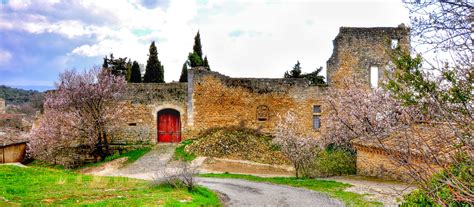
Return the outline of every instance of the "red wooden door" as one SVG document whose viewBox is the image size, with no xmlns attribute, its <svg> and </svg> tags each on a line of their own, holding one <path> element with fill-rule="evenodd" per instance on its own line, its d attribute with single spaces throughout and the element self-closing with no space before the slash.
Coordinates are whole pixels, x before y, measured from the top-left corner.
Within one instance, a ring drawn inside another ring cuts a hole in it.
<svg viewBox="0 0 474 207">
<path fill-rule="evenodd" d="M 158 142 L 179 142 L 181 141 L 181 137 L 179 112 L 170 111 L 166 110 L 167 111 L 163 111 L 158 114 Z"/>
</svg>

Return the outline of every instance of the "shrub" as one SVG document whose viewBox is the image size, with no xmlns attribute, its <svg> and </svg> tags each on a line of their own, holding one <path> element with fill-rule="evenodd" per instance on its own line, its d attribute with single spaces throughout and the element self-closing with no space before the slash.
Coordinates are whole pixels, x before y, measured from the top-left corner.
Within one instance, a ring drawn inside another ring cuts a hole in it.
<svg viewBox="0 0 474 207">
<path fill-rule="evenodd" d="M 298 132 L 298 128 L 299 126 L 296 121 L 296 117 L 289 111 L 283 119 L 282 117 L 280 122 L 277 126 L 278 130 L 276 134 L 276 138 L 273 140 L 275 144 L 279 145 L 281 149 L 284 154 L 290 161 L 295 169 L 295 175 L 297 178 L 302 177 L 308 177 L 307 173 L 310 167 L 313 160 L 320 150 L 319 142 L 311 137 L 307 136 Z"/>
<path fill-rule="evenodd" d="M 436 204 L 432 201 L 432 199 L 427 196 L 426 195 L 423 191 L 416 189 L 418 190 L 415 190 L 405 196 L 404 195 L 404 199 L 403 203 L 399 206 L 403 207 L 416 206 L 422 207 L 441 206 Z"/>
<path fill-rule="evenodd" d="M 404 197 L 404 201 L 401 206 L 442 206 L 465 207 L 471 206 L 474 201 L 474 195 L 473 197 L 474 187 L 473 185 L 474 181 L 474 164 L 469 156 L 470 155 L 457 155 L 455 164 L 447 169 L 433 175 L 430 181 L 422 189 L 414 191 Z M 464 190 L 457 190 L 462 189 Z"/>
<path fill-rule="evenodd" d="M 355 155 L 352 151 L 348 149 L 338 148 L 327 148 L 326 150 L 322 150 L 316 157 L 313 164 L 307 173 L 311 177 L 323 177 L 334 176 L 356 174 L 356 159 Z"/>
<path fill-rule="evenodd" d="M 178 165 L 172 168 L 165 166 L 161 167 L 159 171 L 155 173 L 154 184 L 161 185 L 169 185 L 175 188 L 180 188 L 184 187 L 189 190 L 193 190 L 196 185 L 195 175 L 198 174 L 198 167 L 193 165 L 189 162 L 179 162 Z"/>
</svg>

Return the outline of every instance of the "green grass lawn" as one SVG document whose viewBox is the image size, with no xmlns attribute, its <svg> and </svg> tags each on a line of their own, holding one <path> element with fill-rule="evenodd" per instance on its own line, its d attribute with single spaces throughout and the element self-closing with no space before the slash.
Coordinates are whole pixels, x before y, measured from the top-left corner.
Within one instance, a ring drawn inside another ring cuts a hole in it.
<svg viewBox="0 0 474 207">
<path fill-rule="evenodd" d="M 0 206 L 13 206 L 18 205 L 27 206 L 50 205 L 73 206 L 79 205 L 84 206 L 196 206 L 220 206 L 220 202 L 216 194 L 206 188 L 198 187 L 193 191 L 189 191 L 185 189 L 176 189 L 169 186 L 159 186 L 153 185 L 146 181 L 121 177 L 103 177 L 77 174 L 71 171 L 38 167 L 29 167 L 25 168 L 14 166 L 0 165 Z"/>
<path fill-rule="evenodd" d="M 195 159 L 197 156 L 194 154 L 190 154 L 185 152 L 185 147 L 193 142 L 191 141 L 193 140 L 185 140 L 181 142 L 179 146 L 175 149 L 174 156 L 173 156 L 175 160 L 191 161 Z"/>
<path fill-rule="evenodd" d="M 107 162 L 109 162 L 113 160 L 125 157 L 127 157 L 127 159 L 126 163 L 132 163 L 134 162 L 144 155 L 152 150 L 152 148 L 150 147 L 146 147 L 144 148 L 132 150 L 121 154 L 115 154 L 107 156 L 104 160 L 98 162 L 85 164 L 76 168 L 73 169 L 76 170 L 80 170 L 84 168 L 90 167 L 99 166 Z M 65 167 L 61 165 L 57 165 L 49 164 L 45 162 L 37 160 L 34 160 L 34 161 L 26 165 L 36 167 L 41 167 L 59 169 L 65 169 Z"/>
<path fill-rule="evenodd" d="M 106 157 L 103 162 L 107 162 L 112 160 L 124 157 L 126 157 L 128 158 L 127 163 L 132 163 L 134 162 L 147 153 L 151 151 L 152 148 L 150 147 L 146 147 L 140 149 L 132 150 L 122 154 L 116 154 L 109 156 Z"/>
<path fill-rule="evenodd" d="M 382 203 L 378 202 L 370 202 L 365 200 L 363 195 L 355 193 L 343 191 L 347 188 L 351 186 L 351 185 L 334 181 L 321 180 L 313 179 L 297 179 L 293 177 L 280 177 L 266 178 L 249 175 L 233 174 L 225 173 L 223 174 L 200 174 L 199 176 L 203 177 L 226 178 L 232 178 L 243 179 L 258 182 L 264 182 L 285 185 L 297 187 L 305 188 L 326 194 L 333 198 L 343 201 L 347 206 L 382 206 Z"/>
</svg>

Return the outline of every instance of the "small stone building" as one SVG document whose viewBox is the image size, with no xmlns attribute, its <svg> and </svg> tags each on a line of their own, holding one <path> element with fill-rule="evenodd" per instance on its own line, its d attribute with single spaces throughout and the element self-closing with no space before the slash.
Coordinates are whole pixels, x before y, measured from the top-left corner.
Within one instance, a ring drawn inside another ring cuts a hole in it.
<svg viewBox="0 0 474 207">
<path fill-rule="evenodd" d="M 26 151 L 26 144 L 28 139 L 28 135 L 24 132 L 17 129 L 7 128 L 0 128 L 0 163 L 5 163 L 22 162 L 25 157 Z"/>
<path fill-rule="evenodd" d="M 412 126 L 401 129 L 382 139 L 378 140 L 361 138 L 353 141 L 353 145 L 357 151 L 357 174 L 362 175 L 387 179 L 407 181 L 412 181 L 410 174 L 423 175 L 429 176 L 433 173 L 438 171 L 442 166 L 450 163 L 452 153 L 456 151 L 452 147 L 460 141 L 455 138 L 454 133 L 446 124 L 440 124 L 420 123 Z M 474 152 L 470 155 L 474 157 Z"/>
<path fill-rule="evenodd" d="M 333 42 L 334 46 L 334 51 L 327 63 L 328 75 L 328 85 L 311 85 L 304 79 L 236 78 L 229 77 L 214 71 L 208 71 L 204 68 L 195 68 L 188 70 L 188 78 L 187 83 L 175 83 L 155 84 L 147 83 L 129 84 L 126 100 L 121 103 L 124 110 L 123 114 L 117 119 L 117 129 L 112 135 L 112 144 L 118 147 L 128 145 L 155 144 L 161 142 L 178 142 L 183 139 L 190 138 L 201 132 L 212 128 L 223 127 L 241 126 L 260 130 L 269 134 L 273 134 L 281 117 L 290 112 L 297 117 L 302 133 L 316 138 L 325 132 L 325 120 L 328 116 L 325 102 L 331 87 L 337 87 L 342 78 L 353 75 L 367 81 L 375 87 L 383 78 L 384 71 L 390 69 L 390 58 L 388 53 L 397 46 L 404 48 L 409 48 L 409 28 L 402 25 L 396 27 L 356 28 L 341 27 L 339 33 Z"/>
<path fill-rule="evenodd" d="M 28 131 L 30 127 L 29 123 L 24 120 L 24 114 L 11 114 L 5 112 L 5 100 L 0 98 L 0 163 L 20 162 L 24 159 L 26 152 L 26 144 L 28 141 Z"/>
</svg>

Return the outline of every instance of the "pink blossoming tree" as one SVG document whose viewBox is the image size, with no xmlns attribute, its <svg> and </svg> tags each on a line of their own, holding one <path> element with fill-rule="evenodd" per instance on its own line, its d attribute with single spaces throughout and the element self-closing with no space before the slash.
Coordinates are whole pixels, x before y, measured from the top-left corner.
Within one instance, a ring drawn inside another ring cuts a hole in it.
<svg viewBox="0 0 474 207">
<path fill-rule="evenodd" d="M 45 111 L 40 124 L 32 132 L 32 139 L 30 143 L 30 154 L 40 159 L 46 159 L 45 161 L 54 161 L 56 156 L 62 151 L 81 146 L 90 154 L 100 158 L 105 157 L 109 152 L 109 146 L 110 140 L 108 133 L 113 119 L 121 111 L 116 107 L 126 88 L 126 82 L 123 77 L 112 75 L 109 70 L 95 67 L 89 70 L 79 73 L 72 70 L 68 70 L 60 74 L 59 81 L 56 85 L 57 89 L 48 93 L 46 96 L 44 105 Z"/>
<path fill-rule="evenodd" d="M 321 148 L 320 143 L 315 139 L 302 133 L 299 127 L 301 127 L 297 121 L 296 117 L 289 111 L 284 117 L 280 117 L 280 122 L 278 123 L 276 135 L 273 142 L 281 147 L 281 150 L 290 161 L 295 169 L 295 175 L 297 178 L 303 176 L 307 176 L 307 171 L 317 155 Z"/>
</svg>

